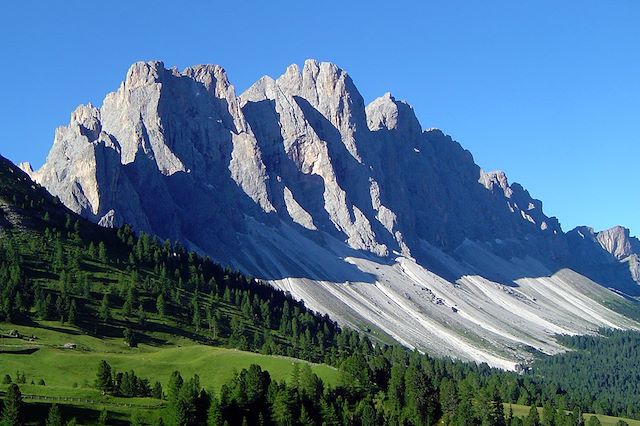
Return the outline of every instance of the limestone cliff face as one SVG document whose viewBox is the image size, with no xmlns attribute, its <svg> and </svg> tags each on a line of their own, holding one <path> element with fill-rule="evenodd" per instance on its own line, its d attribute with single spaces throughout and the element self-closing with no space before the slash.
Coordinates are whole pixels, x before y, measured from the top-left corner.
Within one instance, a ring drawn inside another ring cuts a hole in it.
<svg viewBox="0 0 640 426">
<path fill-rule="evenodd" d="M 557 220 L 544 214 L 542 204 L 501 172 L 485 172 L 475 164 L 472 155 L 439 129 L 423 130 L 411 106 L 387 93 L 367 105 L 348 74 L 333 64 L 307 60 L 302 68 L 292 64 L 279 78 L 263 77 L 238 97 L 221 66 L 201 65 L 184 70 L 166 69 L 161 62 L 134 63 L 117 91 L 107 95 L 101 107 L 81 106 L 72 113 L 69 125 L 56 130 L 54 143 L 44 166 L 35 173 L 27 163 L 21 167 L 73 210 L 106 227 L 130 223 L 137 230 L 172 239 L 292 293 L 317 311 L 328 313 L 338 321 L 433 353 L 480 361 L 508 369 L 529 356 L 531 346 L 548 354 L 563 350 L 552 337 L 558 333 L 585 333 L 603 326 L 633 328 L 638 325 L 601 305 L 613 296 L 604 286 L 634 294 L 640 293 L 639 243 L 622 228 L 597 233 L 586 227 L 564 233 Z"/>
<path fill-rule="evenodd" d="M 595 279 L 609 286 L 631 294 L 636 294 L 640 283 L 640 242 L 637 238 L 630 236 L 628 229 L 618 226 L 598 232 L 591 227 L 581 226 L 566 233 L 571 253 L 570 263 L 575 268 L 582 271 Z"/>
<path fill-rule="evenodd" d="M 542 204 L 517 183 L 510 184 L 503 172 L 484 172 L 475 164 L 470 153 L 439 130 L 423 130 L 411 106 L 387 93 L 367 106 L 348 74 L 333 64 L 307 60 L 302 68 L 292 64 L 278 79 L 264 77 L 238 97 L 223 68 L 216 65 L 199 65 L 182 71 L 166 69 L 161 62 L 134 63 L 117 91 L 107 95 L 100 109 L 86 104 L 73 111 L 69 125 L 58 129 L 47 162 L 39 171 L 26 170 L 72 209 L 108 227 L 130 222 L 136 229 L 179 240 L 214 257 L 260 275 L 249 249 L 238 255 L 240 244 L 254 243 L 246 224 L 263 224 L 275 230 L 282 225 L 291 226 L 307 238 L 330 237 L 350 248 L 383 258 L 398 253 L 422 260 L 424 243 L 451 253 L 466 240 L 486 242 L 506 256 L 536 254 L 556 263 L 570 258 L 568 243 L 557 220 L 544 214 Z M 620 260 L 629 258 L 632 244 L 615 234 L 601 233 L 597 238 L 601 246 Z M 273 272 L 273 268 L 263 265 L 260 270 Z"/>
<path fill-rule="evenodd" d="M 640 240 L 630 235 L 629 229 L 619 226 L 614 227 L 597 233 L 597 240 L 604 249 L 622 263 L 627 265 L 629 269 L 632 278 L 635 282 L 640 284 Z"/>
<path fill-rule="evenodd" d="M 608 252 L 612 254 L 617 260 L 622 260 L 630 256 L 640 254 L 640 241 L 638 238 L 630 236 L 630 232 L 629 229 L 619 226 L 614 227 L 603 231 L 598 232 L 596 237 L 601 246 Z"/>
</svg>

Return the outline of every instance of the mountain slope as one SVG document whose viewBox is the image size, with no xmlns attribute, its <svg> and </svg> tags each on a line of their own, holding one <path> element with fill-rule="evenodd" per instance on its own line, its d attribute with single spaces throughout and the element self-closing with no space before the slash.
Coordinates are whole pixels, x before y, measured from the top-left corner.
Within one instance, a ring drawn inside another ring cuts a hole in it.
<svg viewBox="0 0 640 426">
<path fill-rule="evenodd" d="M 144 419 L 173 418 L 182 404 L 173 403 L 174 382 L 168 378 L 177 370 L 185 374 L 198 374 L 200 386 L 220 389 L 217 411 L 196 402 L 207 395 L 200 391 L 179 392 L 190 413 L 204 421 L 206 411 L 233 424 L 270 419 L 288 393 L 285 415 L 307 412 L 320 423 L 349 424 L 363 416 L 361 406 L 368 403 L 378 423 L 416 424 L 448 423 L 453 417 L 476 424 L 500 402 L 530 404 L 543 400 L 561 409 L 578 406 L 585 410 L 638 417 L 631 381 L 610 380 L 603 389 L 601 375 L 632 374 L 637 351 L 632 351 L 639 332 L 617 332 L 591 341 L 609 349 L 600 360 L 582 357 L 572 368 L 582 369 L 580 392 L 563 384 L 548 386 L 555 380 L 564 380 L 566 371 L 543 377 L 537 372 L 538 362 L 521 374 L 495 370 L 483 365 L 434 358 L 393 345 L 372 345 L 364 335 L 337 328 L 329 318 L 317 315 L 279 291 L 217 265 L 168 241 L 163 243 L 142 233 L 135 237 L 128 225 L 116 230 L 99 227 L 74 214 L 4 158 L 0 157 L 0 200 L 6 220 L 0 233 L 0 330 L 2 340 L 0 374 L 18 382 L 26 398 L 28 421 L 38 421 L 47 416 L 47 402 L 57 401 L 65 417 L 77 417 L 81 422 L 96 423 L 101 405 L 109 407 L 109 420 L 128 420 L 144 409 Z M 339 368 L 320 365 L 299 368 L 294 359 L 209 347 L 222 345 L 270 353 L 293 355 L 308 360 L 322 360 Z M 100 360 L 106 360 L 115 370 L 111 387 L 91 386 Z M 255 385 L 257 377 L 266 377 L 256 365 L 236 373 L 232 370 L 244 367 L 257 362 L 275 378 L 290 380 L 267 386 Z M 261 402 L 247 398 L 247 391 L 262 388 Z M 428 409 L 417 412 L 413 404 L 418 398 L 426 402 Z M 420 272 L 410 262 L 402 262 L 407 274 Z M 469 346 L 467 356 L 475 356 L 480 352 Z M 549 362 L 565 362 L 563 357 L 550 357 Z M 163 390 L 170 396 L 165 404 L 160 396 Z M 598 397 L 597 401 L 584 397 L 586 391 Z M 0 386 L 0 397 L 3 390 L 16 384 Z"/>
<path fill-rule="evenodd" d="M 423 131 L 411 107 L 387 94 L 367 106 L 347 73 L 332 64 L 308 60 L 302 69 L 292 64 L 279 79 L 263 77 L 238 98 L 220 66 L 199 65 L 181 72 L 165 69 L 161 62 L 134 63 L 118 90 L 106 96 L 102 107 L 81 106 L 72 114 L 69 126 L 59 128 L 45 166 L 31 175 L 77 213 L 108 227 L 129 222 L 135 229 L 184 242 L 187 246 L 286 290 L 313 308 L 356 328 L 380 331 L 411 347 L 511 368 L 537 350 L 552 354 L 562 349 L 552 335 L 590 332 L 600 327 L 636 327 L 634 323 L 605 306 L 620 298 L 604 287 L 639 295 L 640 288 L 626 265 L 614 261 L 605 272 L 588 261 L 607 252 L 603 245 L 587 244 L 563 232 L 557 219 L 544 215 L 542 204 L 517 183 L 509 184 L 503 172 L 484 173 L 474 162 L 471 154 L 439 130 Z"/>
</svg>

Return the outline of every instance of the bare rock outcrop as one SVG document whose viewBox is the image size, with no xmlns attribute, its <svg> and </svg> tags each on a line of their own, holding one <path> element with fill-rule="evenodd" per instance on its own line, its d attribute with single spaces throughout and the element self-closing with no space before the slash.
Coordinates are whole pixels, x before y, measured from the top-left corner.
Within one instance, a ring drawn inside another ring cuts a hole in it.
<svg viewBox="0 0 640 426">
<path fill-rule="evenodd" d="M 386 94 L 367 105 L 348 73 L 333 64 L 308 59 L 302 67 L 292 65 L 277 79 L 265 76 L 239 96 L 220 65 L 198 65 L 184 70 L 166 69 L 161 62 L 140 62 L 131 66 L 118 90 L 107 95 L 101 107 L 82 105 L 72 113 L 69 124 L 56 130 L 54 142 L 44 167 L 34 172 L 27 164 L 22 168 L 71 209 L 106 227 L 129 223 L 137 230 L 178 241 L 219 261 L 270 282 L 305 300 L 311 306 L 357 328 L 366 323 L 411 346 L 441 349 L 448 356 L 462 349 L 471 351 L 468 357 L 501 366 L 512 365 L 475 345 L 484 339 L 514 356 L 516 344 L 543 345 L 546 352 L 558 350 L 550 334 L 557 332 L 578 332 L 611 325 L 627 326 L 627 322 L 599 304 L 609 287 L 639 295 L 638 241 L 622 228 L 597 233 L 586 227 L 564 233 L 557 219 L 544 214 L 543 205 L 518 183 L 510 183 L 503 172 L 483 172 L 468 151 L 439 129 L 424 130 L 410 105 Z M 576 290 L 585 292 L 578 303 L 572 299 Z M 562 290 L 563 303 L 551 296 Z M 466 332 L 454 336 L 452 325 Z M 575 306 L 587 306 L 581 314 Z"/>
<path fill-rule="evenodd" d="M 105 226 L 117 226 L 127 222 L 137 229 L 177 240 L 259 276 L 255 260 L 234 250 L 242 244 L 259 244 L 249 237 L 248 224 L 260 223 L 271 228 L 291 225 L 306 237 L 321 241 L 325 235 L 353 249 L 383 258 L 399 253 L 427 261 L 424 242 L 450 253 L 466 240 L 488 242 L 505 257 L 532 254 L 558 264 L 570 257 L 567 241 L 557 219 L 544 215 L 542 204 L 517 183 L 509 183 L 503 172 L 482 172 L 469 152 L 438 129 L 423 130 L 411 106 L 387 93 L 366 106 L 350 76 L 334 64 L 307 60 L 302 68 L 292 64 L 278 79 L 263 77 L 238 97 L 222 66 L 201 64 L 184 70 L 166 69 L 161 61 L 134 63 L 117 91 L 108 94 L 100 108 L 85 104 L 72 113 L 69 125 L 58 129 L 46 164 L 35 173 L 28 165 L 24 169 L 72 209 Z M 632 254 L 630 239 L 617 231 L 598 235 L 601 246 L 621 260 Z M 266 277 L 281 268 L 262 267 Z"/>
</svg>

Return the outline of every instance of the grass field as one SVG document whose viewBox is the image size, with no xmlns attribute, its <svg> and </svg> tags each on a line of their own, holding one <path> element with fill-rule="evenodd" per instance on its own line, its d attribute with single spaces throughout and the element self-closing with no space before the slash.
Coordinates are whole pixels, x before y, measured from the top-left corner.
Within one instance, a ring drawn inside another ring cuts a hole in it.
<svg viewBox="0 0 640 426">
<path fill-rule="evenodd" d="M 169 342 L 160 346 L 141 344 L 139 348 L 127 348 L 121 338 L 99 338 L 80 333 L 75 327 L 63 326 L 54 322 L 42 322 L 36 327 L 0 323 L 0 351 L 0 379 L 8 373 L 14 380 L 18 371 L 26 375 L 26 384 L 20 384 L 22 394 L 31 396 L 26 400 L 31 408 L 30 418 L 35 419 L 45 416 L 52 398 L 66 398 L 58 403 L 66 414 L 83 420 L 79 424 L 94 424 L 102 407 L 108 409 L 112 424 L 126 424 L 132 410 L 139 412 L 148 420 L 161 416 L 166 402 L 149 398 L 122 398 L 103 395 L 93 387 L 98 364 L 102 359 L 107 360 L 115 371 L 134 370 L 139 377 L 148 378 L 151 382 L 160 381 L 165 388 L 172 371 L 179 370 L 184 378 L 198 374 L 204 387 L 215 392 L 238 371 L 256 363 L 269 372 L 273 380 L 286 380 L 291 377 L 294 365 L 305 361 L 279 356 L 268 356 L 255 353 L 198 344 L 186 338 L 163 335 L 162 340 Z M 322 364 L 311 364 L 313 370 L 326 384 L 336 385 L 339 373 L 335 368 Z M 524 417 L 528 414 L 530 406 L 505 403 L 505 412 L 511 407 L 515 416 Z M 613 426 L 620 418 L 596 414 L 603 426 Z M 23 336 L 36 336 L 33 340 L 7 337 L 9 330 L 16 330 Z M 622 419 L 632 426 L 640 426 L 639 420 Z M 65 343 L 76 344 L 76 349 L 62 349 Z M 45 386 L 30 383 L 38 383 L 41 378 L 46 382 Z M 0 391 L 6 390 L 7 385 L 0 385 Z M 585 414 L 585 421 L 593 414 Z M 25 351 L 19 354 L 14 351 Z"/>
<path fill-rule="evenodd" d="M 79 418 L 88 418 L 89 425 L 103 407 L 107 407 L 113 420 L 126 421 L 132 408 L 123 406 L 129 405 L 153 418 L 158 415 L 165 404 L 161 401 L 150 398 L 120 398 L 103 395 L 93 387 L 99 361 L 106 360 L 116 372 L 134 370 L 139 377 L 148 378 L 151 383 L 159 380 L 165 389 L 171 372 L 178 370 L 186 378 L 198 373 L 202 386 L 215 392 L 238 371 L 256 363 L 269 372 L 273 380 L 289 380 L 295 364 L 305 363 L 305 361 L 279 356 L 269 356 L 255 353 L 198 344 L 190 340 L 172 336 L 162 336 L 170 343 L 160 346 L 142 344 L 137 348 L 127 348 L 121 338 L 98 338 L 79 333 L 77 329 L 54 323 L 43 322 L 37 327 L 19 326 L 11 324 L 0 323 L 0 350 L 0 380 L 7 374 L 15 380 L 17 371 L 26 375 L 26 384 L 19 385 L 24 395 L 37 396 L 26 399 L 37 413 L 36 418 L 45 414 L 52 397 L 75 398 L 80 400 L 73 402 L 65 400 L 58 402 L 66 410 Z M 339 373 L 335 368 L 322 364 L 311 364 L 312 370 L 327 384 L 333 385 L 337 383 Z M 23 336 L 35 336 L 34 341 L 7 337 L 9 330 L 16 330 Z M 64 343 L 74 343 L 77 349 L 62 349 Z M 41 378 L 46 382 L 45 386 L 37 385 Z M 5 391 L 8 385 L 1 384 L 0 391 Z M 14 351 L 25 351 L 19 354 Z"/>
<path fill-rule="evenodd" d="M 86 388 L 93 384 L 100 360 L 107 360 L 116 371 L 134 370 L 138 376 L 166 384 L 171 373 L 177 369 L 185 377 L 198 373 L 202 385 L 206 388 L 217 391 L 222 384 L 232 377 L 234 370 L 240 370 L 256 363 L 269 372 L 274 380 L 285 380 L 291 376 L 294 364 L 306 362 L 285 357 L 273 356 L 196 344 L 190 340 L 176 338 L 170 345 L 158 347 L 141 344 L 139 348 L 132 349 L 125 346 L 122 339 L 102 339 L 80 334 L 72 334 L 75 329 L 69 328 L 54 330 L 0 324 L 1 329 L 15 329 L 24 335 L 34 335 L 39 338 L 30 345 L 21 339 L 4 338 L 0 350 L 21 347 L 33 347 L 39 349 L 31 354 L 0 353 L 0 375 L 10 374 L 13 378 L 17 370 L 27 375 L 27 383 L 44 379 L 47 385 L 38 387 L 47 392 L 44 388 L 51 386 L 62 389 Z M 335 384 L 338 377 L 337 369 L 321 364 L 312 364 L 312 369 L 326 384 Z M 61 349 L 65 343 L 73 343 L 77 345 L 77 349 Z"/>
<path fill-rule="evenodd" d="M 612 426 L 616 424 L 619 420 L 623 420 L 630 426 L 640 426 L 640 420 L 635 420 L 598 414 L 585 413 L 584 415 L 585 421 L 588 421 L 591 416 L 595 415 L 600 421 L 603 426 Z M 510 406 L 512 409 L 515 417 L 525 417 L 529 414 L 530 406 L 521 405 L 517 404 L 504 404 L 505 408 L 505 413 L 508 412 Z M 541 407 L 538 407 L 538 411 L 541 417 L 543 413 Z"/>
</svg>

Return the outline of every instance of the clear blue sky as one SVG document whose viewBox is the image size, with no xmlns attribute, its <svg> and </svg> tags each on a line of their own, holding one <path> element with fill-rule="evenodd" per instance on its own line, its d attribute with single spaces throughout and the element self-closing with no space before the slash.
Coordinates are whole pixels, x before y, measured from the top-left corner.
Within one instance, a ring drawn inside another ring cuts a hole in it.
<svg viewBox="0 0 640 426">
<path fill-rule="evenodd" d="M 20 1 L 0 4 L 1 153 L 16 162 L 26 160 L 41 166 L 53 140 L 54 127 L 67 124 L 70 112 L 81 102 L 100 105 L 105 94 L 116 89 L 132 61 L 162 59 L 166 65 L 181 68 L 198 63 L 218 63 L 226 68 L 239 93 L 264 74 L 279 76 L 287 65 L 311 58 L 334 62 L 351 74 L 367 103 L 387 91 L 413 105 L 424 128 L 440 127 L 470 150 L 483 169 L 504 169 L 512 181 L 521 182 L 534 196 L 543 200 L 547 213 L 558 216 L 565 230 L 584 223 L 599 229 L 622 223 L 640 235 L 640 0 L 445 1 L 224 1 Z"/>
</svg>

